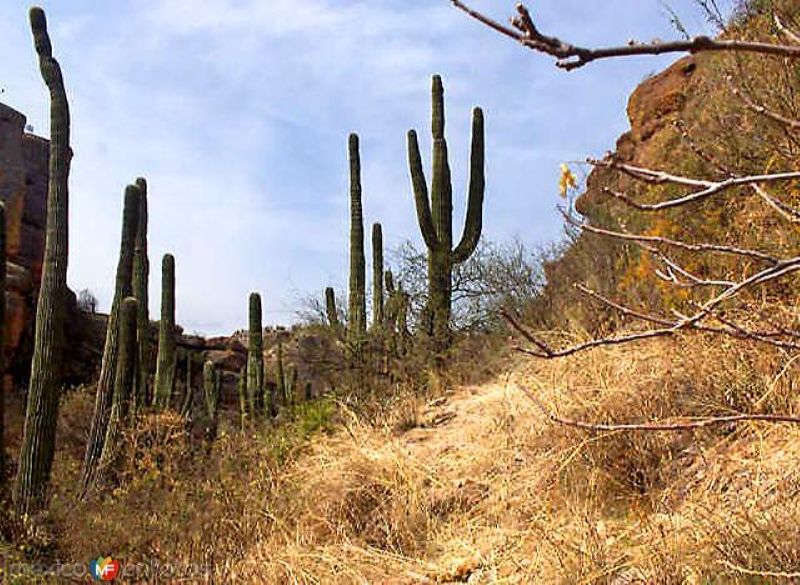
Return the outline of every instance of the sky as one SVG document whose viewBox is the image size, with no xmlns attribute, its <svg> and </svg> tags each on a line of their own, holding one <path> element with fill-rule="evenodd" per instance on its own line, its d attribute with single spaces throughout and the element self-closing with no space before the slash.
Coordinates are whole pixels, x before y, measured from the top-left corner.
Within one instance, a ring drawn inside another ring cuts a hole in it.
<svg viewBox="0 0 800 585">
<path fill-rule="evenodd" d="M 45 0 L 54 54 L 62 65 L 71 107 L 73 160 L 70 182 L 70 253 L 68 283 L 73 290 L 91 289 L 105 310 L 110 305 L 119 246 L 124 186 L 140 175 L 149 179 L 150 318 L 158 319 L 161 256 L 168 251 L 176 256 L 176 318 L 188 333 L 223 334 L 247 327 L 247 296 L 252 290 L 262 293 L 265 324 L 291 324 L 304 296 L 323 293 L 324 287 L 347 288 L 349 218 L 347 136 L 351 131 L 360 134 L 365 226 L 381 221 L 387 251 L 408 239 L 423 248 L 410 189 L 405 138 L 408 128 L 418 129 L 426 167 L 430 162 L 430 75 L 440 73 L 445 83 L 447 131 L 454 186 L 454 233 L 462 232 L 467 174 L 471 107 L 481 105 L 486 116 L 486 178 L 483 237 L 498 243 L 516 237 L 533 247 L 560 239 L 563 228 L 557 211 L 559 164 L 604 154 L 628 127 L 625 108 L 629 94 L 647 76 L 668 66 L 677 56 L 645 57 L 598 62 L 570 73 L 557 69 L 550 58 L 527 50 L 475 22 L 442 0 Z M 679 37 L 664 3 L 658 0 L 541 0 L 529 3 L 541 31 L 589 46 Z M 48 96 L 39 74 L 27 21 L 28 2 L 4 0 L 0 3 L 0 38 L 4 39 L 0 70 L 0 100 L 25 113 L 36 134 L 49 135 Z M 694 0 L 670 0 L 669 4 L 692 34 L 711 32 Z M 514 11 L 513 0 L 472 0 L 472 6 L 504 22 Z"/>
</svg>

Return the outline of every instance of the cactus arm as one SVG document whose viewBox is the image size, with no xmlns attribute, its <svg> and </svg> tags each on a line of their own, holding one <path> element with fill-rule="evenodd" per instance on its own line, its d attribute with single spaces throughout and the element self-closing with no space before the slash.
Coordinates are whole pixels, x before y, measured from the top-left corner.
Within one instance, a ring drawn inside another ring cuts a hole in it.
<svg viewBox="0 0 800 585">
<path fill-rule="evenodd" d="M 475 251 L 481 235 L 482 227 L 483 206 L 485 189 L 485 169 L 484 122 L 483 111 L 476 107 L 473 111 L 472 134 L 472 139 L 468 201 L 466 219 L 462 238 L 453 253 L 453 264 L 459 264 L 465 261 Z"/>
<path fill-rule="evenodd" d="M 431 212 L 427 183 L 425 176 L 416 132 L 412 129 L 408 134 L 408 157 L 418 223 L 426 245 L 430 250 L 439 248 L 439 243 Z"/>
</svg>

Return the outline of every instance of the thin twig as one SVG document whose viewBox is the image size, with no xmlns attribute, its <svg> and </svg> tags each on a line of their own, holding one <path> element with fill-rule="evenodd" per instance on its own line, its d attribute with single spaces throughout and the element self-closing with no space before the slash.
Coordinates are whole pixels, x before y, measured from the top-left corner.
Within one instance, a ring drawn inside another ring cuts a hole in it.
<svg viewBox="0 0 800 585">
<path fill-rule="evenodd" d="M 728 75 L 728 80 L 731 87 L 731 92 L 745 104 L 745 106 L 756 113 L 782 125 L 792 132 L 796 132 L 800 131 L 800 121 L 787 117 L 764 106 L 755 102 L 732 83 L 732 78 Z"/>
<path fill-rule="evenodd" d="M 733 424 L 743 422 L 761 422 L 795 424 L 800 424 L 800 417 L 784 415 L 752 414 L 743 414 L 724 416 L 710 417 L 682 422 L 664 423 L 643 423 L 613 424 L 591 423 L 561 417 L 552 412 L 527 388 L 519 385 L 520 389 L 526 396 L 551 422 L 561 425 L 588 431 L 599 432 L 674 432 L 700 429 L 718 425 Z"/>
<path fill-rule="evenodd" d="M 784 25 L 778 15 L 775 15 L 774 19 L 776 26 L 780 32 L 786 36 L 790 41 L 796 44 L 800 45 L 800 36 L 799 36 Z"/>
<path fill-rule="evenodd" d="M 517 5 L 517 16 L 511 20 L 512 28 L 505 26 L 469 7 L 459 0 L 451 0 L 453 5 L 481 23 L 535 51 L 541 52 L 556 58 L 556 65 L 568 71 L 579 68 L 593 61 L 610 58 L 643 55 L 658 55 L 666 53 L 684 52 L 693 53 L 713 51 L 734 51 L 776 55 L 795 58 L 800 57 L 800 47 L 742 40 L 718 40 L 703 36 L 681 41 L 641 43 L 631 41 L 626 45 L 593 49 L 574 45 L 558 38 L 544 35 L 537 29 L 529 12 L 521 3 Z"/>
<path fill-rule="evenodd" d="M 755 184 L 796 180 L 800 179 L 800 171 L 796 171 L 729 178 L 718 182 L 706 180 L 700 180 L 668 173 L 621 163 L 609 159 L 603 160 L 595 160 L 589 159 L 588 163 L 594 166 L 599 166 L 617 170 L 638 180 L 651 184 L 673 184 L 701 189 L 688 195 L 652 204 L 640 203 L 625 194 L 606 188 L 602 190 L 630 206 L 642 211 L 657 211 L 680 206 L 701 200 L 736 187 Z"/>
<path fill-rule="evenodd" d="M 666 245 L 693 252 L 713 252 L 748 257 L 773 264 L 780 262 L 778 258 L 759 251 L 709 243 L 691 243 L 660 236 L 653 236 L 610 230 L 593 226 L 589 224 L 579 222 L 563 213 L 566 222 L 585 231 L 611 238 L 636 242 L 646 242 Z"/>
</svg>

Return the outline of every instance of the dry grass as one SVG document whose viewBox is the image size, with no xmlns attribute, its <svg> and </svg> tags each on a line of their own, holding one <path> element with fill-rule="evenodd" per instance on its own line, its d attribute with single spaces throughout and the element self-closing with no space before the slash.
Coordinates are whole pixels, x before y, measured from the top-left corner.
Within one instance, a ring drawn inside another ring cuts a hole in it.
<svg viewBox="0 0 800 585">
<path fill-rule="evenodd" d="M 246 435 L 225 427 L 211 454 L 192 450 L 170 418 L 149 421 L 128 441 L 141 447 L 125 464 L 125 483 L 97 500 L 77 505 L 70 497 L 79 461 L 82 413 L 92 405 L 78 394 L 68 401 L 61 414 L 65 427 L 56 473 L 58 480 L 50 520 L 60 545 L 54 554 L 64 560 L 83 560 L 109 552 L 126 563 L 150 559 L 212 566 L 216 580 L 261 583 L 692 583 L 761 583 L 790 580 L 800 568 L 800 428 L 752 423 L 685 433 L 592 434 L 548 423 L 518 389 L 525 384 L 557 413 L 582 420 L 623 422 L 726 413 L 735 410 L 797 413 L 796 364 L 783 356 L 741 346 L 719 347 L 699 335 L 636 346 L 609 348 L 554 362 L 524 362 L 506 376 L 481 386 L 466 386 L 430 399 L 400 394 L 367 420 L 342 405 L 332 420 L 329 406 L 311 406 L 284 430 Z M 332 432 L 316 432 L 330 420 L 337 421 Z"/>
<path fill-rule="evenodd" d="M 353 422 L 340 432 L 316 442 L 311 449 L 279 474 L 269 512 L 277 519 L 264 538 L 250 545 L 236 575 L 255 581 L 275 583 L 424 583 L 428 582 L 513 583 L 646 583 L 767 582 L 800 569 L 800 480 L 794 463 L 800 453 L 800 428 L 751 424 L 713 431 L 676 434 L 587 434 L 546 424 L 516 388 L 519 383 L 533 387 L 544 401 L 570 416 L 594 420 L 636 420 L 727 412 L 732 408 L 793 411 L 797 404 L 791 378 L 797 370 L 776 357 L 746 348 L 731 348 L 723 352 L 698 336 L 669 342 L 585 354 L 566 361 L 530 364 L 497 383 L 478 388 L 466 388 L 418 413 L 422 427 L 400 432 Z"/>
</svg>

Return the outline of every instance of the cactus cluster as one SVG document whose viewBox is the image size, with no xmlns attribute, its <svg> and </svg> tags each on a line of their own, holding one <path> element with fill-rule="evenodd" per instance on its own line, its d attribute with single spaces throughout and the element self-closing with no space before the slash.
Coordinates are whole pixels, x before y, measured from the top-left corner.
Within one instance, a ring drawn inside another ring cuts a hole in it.
<svg viewBox="0 0 800 585">
<path fill-rule="evenodd" d="M 425 176 L 416 132 L 412 129 L 408 134 L 408 156 L 418 222 L 428 251 L 428 298 L 423 327 L 434 339 L 438 348 L 443 350 L 449 343 L 452 294 L 452 278 L 453 266 L 465 262 L 476 249 L 482 230 L 483 201 L 485 188 L 484 165 L 484 122 L 482 110 L 478 108 L 473 109 L 471 159 L 466 220 L 462 237 L 457 246 L 453 249 L 452 202 L 452 184 L 445 133 L 444 92 L 441 76 L 433 76 L 432 87 L 432 134 L 433 138 L 432 177 L 429 196 L 428 185 Z"/>
<path fill-rule="evenodd" d="M 133 258 L 140 204 L 140 192 L 137 186 L 129 185 L 125 190 L 120 248 L 116 274 L 115 290 L 107 325 L 106 336 L 100 374 L 97 385 L 94 412 L 84 461 L 82 478 L 84 491 L 93 483 L 98 464 L 106 441 L 107 430 L 114 392 L 115 379 L 119 360 L 120 343 L 119 328 L 123 300 L 132 295 Z"/>
<path fill-rule="evenodd" d="M 118 341 L 118 357 L 114 378 L 112 402 L 97 471 L 98 475 L 97 481 L 101 481 L 108 472 L 110 466 L 117 454 L 120 431 L 128 416 L 134 388 L 134 375 L 137 358 L 137 330 L 138 300 L 134 297 L 126 297 L 121 304 L 117 333 Z"/>
<path fill-rule="evenodd" d="M 84 461 L 81 486 L 83 495 L 105 474 L 119 453 L 121 430 L 138 411 L 152 404 L 156 411 L 168 409 L 174 392 L 177 362 L 177 330 L 175 320 L 175 258 L 169 253 L 162 258 L 162 290 L 157 355 L 152 391 L 150 387 L 151 358 L 148 286 L 149 282 L 147 181 L 140 177 L 125 189 L 120 246 L 113 300 L 109 315 L 92 421 Z M 46 236 L 25 422 L 13 495 L 17 511 L 26 515 L 42 508 L 53 461 L 59 390 L 68 251 L 68 180 L 71 162 L 69 109 L 60 66 L 53 57 L 44 11 L 33 7 L 29 16 L 41 74 L 50 94 L 51 131 Z M 441 78 L 434 75 L 432 90 L 432 123 L 433 145 L 432 178 L 429 192 L 415 131 L 408 133 L 408 155 L 418 221 L 428 252 L 428 297 L 421 327 L 444 349 L 449 342 L 453 267 L 472 256 L 481 234 L 485 184 L 483 114 L 478 107 L 473 112 L 469 191 L 465 228 L 459 243 L 453 246 L 452 187 L 445 134 L 444 93 Z M 275 384 L 265 384 L 261 296 L 254 292 L 249 296 L 249 335 L 247 361 L 239 376 L 239 398 L 243 429 L 248 419 L 275 417 L 279 408 L 292 404 L 300 397 L 297 367 L 293 365 L 286 374 L 283 343 L 277 342 Z M 353 363 L 366 364 L 361 355 L 367 341 L 366 277 L 359 137 L 351 133 L 348 143 L 350 186 L 349 283 L 346 339 Z M 393 351 L 404 353 L 408 337 L 409 297 L 384 264 L 382 224 L 372 224 L 372 329 L 383 353 L 387 338 Z M 202 379 L 203 405 L 198 405 L 209 441 L 215 437 L 218 424 L 222 373 L 209 359 L 203 363 Z M 193 417 L 193 357 L 189 349 L 185 350 L 186 380 L 180 410 L 189 423 Z M 338 336 L 342 329 L 333 288 L 324 290 L 327 321 Z M 0 294 L 5 290 L 5 212 L 0 203 Z M 5 489 L 3 401 L 0 395 L 0 491 Z M 305 379 L 304 394 L 308 401 L 314 396 L 311 381 Z M 0 303 L 0 340 L 3 333 L 4 304 Z M 0 351 L 0 378 L 5 365 Z"/>
</svg>

